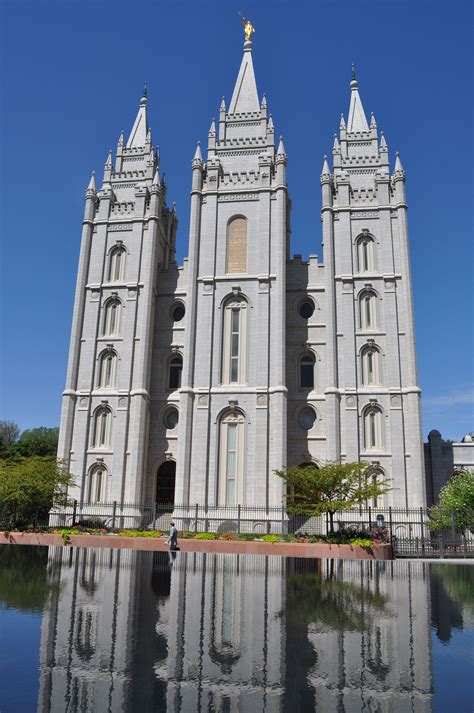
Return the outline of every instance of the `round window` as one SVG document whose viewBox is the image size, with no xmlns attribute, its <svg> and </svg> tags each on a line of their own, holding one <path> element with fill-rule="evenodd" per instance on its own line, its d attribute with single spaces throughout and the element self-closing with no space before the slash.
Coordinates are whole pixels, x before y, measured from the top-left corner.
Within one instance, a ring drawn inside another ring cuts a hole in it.
<svg viewBox="0 0 474 713">
<path fill-rule="evenodd" d="M 309 319 L 313 315 L 314 311 L 314 304 L 311 300 L 307 299 L 302 301 L 299 306 L 298 311 L 301 317 L 305 319 Z"/>
<path fill-rule="evenodd" d="M 299 423 L 301 427 L 305 430 L 310 430 L 313 426 L 316 419 L 315 412 L 311 408 L 307 407 L 302 409 L 299 415 Z"/>
<path fill-rule="evenodd" d="M 173 429 L 177 426 L 179 419 L 179 414 L 177 409 L 172 408 L 165 412 L 164 419 L 164 424 L 167 429 Z"/>
<path fill-rule="evenodd" d="M 183 304 L 182 303 L 178 303 L 172 307 L 172 317 L 175 322 L 178 322 L 182 320 L 185 315 L 185 308 Z"/>
</svg>

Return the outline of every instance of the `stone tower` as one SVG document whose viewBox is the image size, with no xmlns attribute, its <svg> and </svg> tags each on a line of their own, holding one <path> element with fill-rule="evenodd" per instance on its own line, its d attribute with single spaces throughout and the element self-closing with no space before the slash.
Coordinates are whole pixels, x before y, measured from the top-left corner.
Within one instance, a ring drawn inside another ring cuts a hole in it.
<svg viewBox="0 0 474 713">
<path fill-rule="evenodd" d="M 342 115 L 339 136 L 334 139 L 332 173 L 325 158 L 321 178 L 326 310 L 326 456 L 330 461 L 340 458 L 350 461 L 361 459 L 371 462 L 393 481 L 394 490 L 388 501 L 401 506 L 420 505 L 425 502 L 422 448 L 420 393 L 417 377 L 404 170 L 397 153 L 394 173 L 390 173 L 388 149 L 383 133 L 379 137 L 373 113 L 369 126 L 360 98 L 354 69 L 347 125 Z"/>
<path fill-rule="evenodd" d="M 259 101 L 252 59 L 252 42 L 247 39 L 232 98 L 228 107 L 222 98 L 218 121 L 212 120 L 208 136 L 207 162 L 203 162 L 199 144 L 192 165 L 192 188 L 183 372 L 180 394 L 180 419 L 175 500 L 184 503 L 229 504 L 246 503 L 281 505 L 282 484 L 271 472 L 286 462 L 285 309 L 286 263 L 289 228 L 289 202 L 285 177 L 286 155 L 282 140 L 275 151 L 274 129 L 265 96 Z"/>
<path fill-rule="evenodd" d="M 123 131 L 118 142 L 114 165 L 110 151 L 105 164 L 102 188 L 97 192 L 94 175 L 87 187 L 66 386 L 64 393 L 58 455 L 71 470 L 80 489 L 74 496 L 85 502 L 117 501 L 138 503 L 142 501 L 147 448 L 150 400 L 150 381 L 156 284 L 160 268 L 165 268 L 174 254 L 177 223 L 174 211 L 166 208 L 166 185 L 160 178 L 158 152 L 154 150 L 147 117 L 146 88 L 131 133 L 125 144 Z"/>
</svg>

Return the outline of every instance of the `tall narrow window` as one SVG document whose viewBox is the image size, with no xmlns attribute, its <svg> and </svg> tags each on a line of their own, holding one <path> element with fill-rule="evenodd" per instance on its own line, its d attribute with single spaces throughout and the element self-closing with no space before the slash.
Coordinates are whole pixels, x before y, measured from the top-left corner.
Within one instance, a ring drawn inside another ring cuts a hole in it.
<svg viewBox="0 0 474 713">
<path fill-rule="evenodd" d="M 111 351 L 108 351 L 103 353 L 100 359 L 99 375 L 98 388 L 112 388 L 116 386 L 116 374 L 117 356 L 115 352 Z"/>
<path fill-rule="evenodd" d="M 312 354 L 305 354 L 300 358 L 299 367 L 299 384 L 301 388 L 314 388 L 314 369 L 315 359 Z"/>
<path fill-rule="evenodd" d="M 227 246 L 226 273 L 245 273 L 247 270 L 247 219 L 240 217 L 232 218 L 228 224 L 227 233 Z"/>
<path fill-rule="evenodd" d="M 362 353 L 362 382 L 364 386 L 371 386 L 380 384 L 379 361 L 379 352 L 377 348 L 368 347 Z"/>
<path fill-rule="evenodd" d="M 90 471 L 90 476 L 88 498 L 89 503 L 97 503 L 104 502 L 106 497 L 106 471 L 104 467 L 100 466 L 96 466 Z"/>
<path fill-rule="evenodd" d="M 119 334 L 120 324 L 120 310 L 121 306 L 119 300 L 112 299 L 107 302 L 105 309 L 103 328 L 103 336 L 113 336 Z"/>
<path fill-rule="evenodd" d="M 109 277 L 109 281 L 112 282 L 123 281 L 125 274 L 125 249 L 122 247 L 118 247 L 113 249 L 110 256 Z"/>
<path fill-rule="evenodd" d="M 383 448 L 382 435 L 382 413 L 378 408 L 374 407 L 366 410 L 364 416 L 364 430 L 365 450 L 379 450 Z"/>
<path fill-rule="evenodd" d="M 362 330 L 374 330 L 377 326 L 376 301 L 376 295 L 372 292 L 363 292 L 360 298 L 360 322 Z"/>
<path fill-rule="evenodd" d="M 168 389 L 177 389 L 181 387 L 181 381 L 183 364 L 181 355 L 176 356 L 171 358 L 169 364 L 169 368 Z"/>
<path fill-rule="evenodd" d="M 99 448 L 102 447 L 109 447 L 110 443 L 111 417 L 111 413 L 109 409 L 105 408 L 101 408 L 96 412 L 94 425 L 93 442 L 93 447 Z"/>
<path fill-rule="evenodd" d="M 244 383 L 246 378 L 246 331 L 247 303 L 242 299 L 238 298 L 234 298 L 225 305 L 224 314 L 222 380 L 223 383 Z"/>
<path fill-rule="evenodd" d="M 358 253 L 358 266 L 359 272 L 371 272 L 375 269 L 374 260 L 374 243 L 373 239 L 367 236 L 363 236 L 357 243 Z"/>
<path fill-rule="evenodd" d="M 244 440 L 244 416 L 238 412 L 230 412 L 221 420 L 220 429 L 219 487 L 219 503 L 231 506 L 242 503 L 243 491 Z"/>
</svg>

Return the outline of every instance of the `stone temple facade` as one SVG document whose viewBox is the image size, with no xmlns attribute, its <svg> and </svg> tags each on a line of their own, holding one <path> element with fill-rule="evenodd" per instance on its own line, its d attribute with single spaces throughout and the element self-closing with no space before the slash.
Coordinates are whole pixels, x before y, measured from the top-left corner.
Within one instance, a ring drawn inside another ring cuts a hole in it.
<svg viewBox="0 0 474 713">
<path fill-rule="evenodd" d="M 247 40 L 230 104 L 222 100 L 217 118 L 209 128 L 206 159 L 198 144 L 192 164 L 189 251 L 182 267 L 174 261 L 178 219 L 174 207 L 167 208 L 167 188 L 148 123 L 147 98 L 143 96 L 128 141 L 121 134 L 115 157 L 108 155 L 101 187 L 96 189 L 94 174 L 87 188 L 66 388 L 63 397 L 59 454 L 75 477 L 82 502 L 152 503 L 156 501 L 185 504 L 281 506 L 284 484 L 272 471 L 287 465 L 366 459 L 396 488 L 376 505 L 420 506 L 426 503 L 419 390 L 417 377 L 404 171 L 398 153 L 392 173 L 385 138 L 379 132 L 373 115 L 368 123 L 353 72 L 347 121 L 343 116 L 332 150 L 332 169 L 326 156 L 321 171 L 323 263 L 313 254 L 307 262 L 290 252 L 290 199 L 287 181 L 287 155 L 281 138 L 277 141 L 266 98 L 258 95 L 252 57 L 252 42 Z M 315 249 L 319 241 L 317 226 L 313 226 Z"/>
</svg>

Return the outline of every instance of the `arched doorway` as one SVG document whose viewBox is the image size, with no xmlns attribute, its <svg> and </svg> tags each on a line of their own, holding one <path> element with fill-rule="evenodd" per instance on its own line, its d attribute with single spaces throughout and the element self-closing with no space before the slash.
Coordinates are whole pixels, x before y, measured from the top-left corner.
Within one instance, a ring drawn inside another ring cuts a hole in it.
<svg viewBox="0 0 474 713">
<path fill-rule="evenodd" d="M 163 463 L 159 468 L 157 474 L 156 502 L 161 505 L 168 504 L 173 505 L 174 503 L 176 467 L 176 462 L 171 460 Z"/>
</svg>

